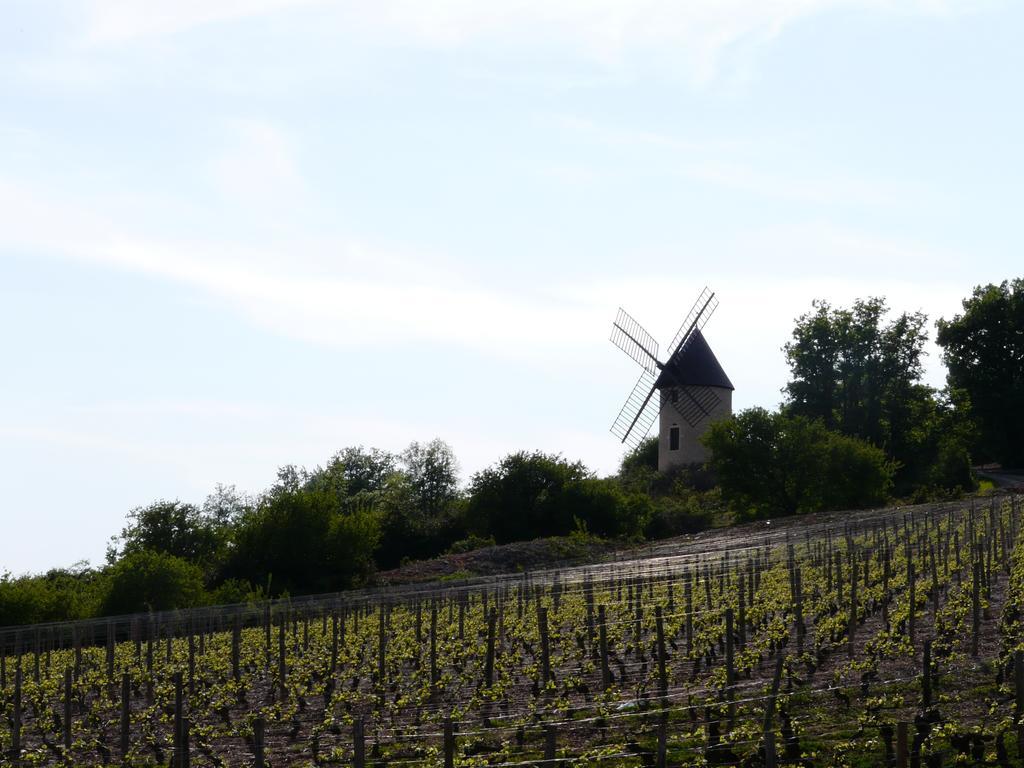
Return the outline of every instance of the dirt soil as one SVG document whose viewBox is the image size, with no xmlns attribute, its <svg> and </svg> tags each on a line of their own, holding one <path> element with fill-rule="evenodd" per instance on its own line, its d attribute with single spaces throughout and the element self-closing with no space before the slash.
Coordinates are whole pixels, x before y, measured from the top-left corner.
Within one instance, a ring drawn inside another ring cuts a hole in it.
<svg viewBox="0 0 1024 768">
<path fill-rule="evenodd" d="M 578 564 L 598 560 L 623 546 L 619 543 L 569 537 L 555 537 L 488 547 L 464 553 L 442 555 L 433 559 L 413 562 L 394 569 L 378 573 L 376 579 L 378 586 L 399 585 L 516 573 Z"/>
</svg>

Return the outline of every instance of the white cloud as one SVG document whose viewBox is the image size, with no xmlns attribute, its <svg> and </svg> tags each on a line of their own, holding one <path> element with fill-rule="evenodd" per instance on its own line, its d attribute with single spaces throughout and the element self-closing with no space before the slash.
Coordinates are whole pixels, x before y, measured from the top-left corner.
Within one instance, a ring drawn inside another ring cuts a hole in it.
<svg viewBox="0 0 1024 768">
<path fill-rule="evenodd" d="M 188 285 L 224 300 L 256 324 L 282 334 L 322 344 L 342 346 L 378 345 L 387 343 L 433 341 L 516 355 L 540 352 L 561 340 L 546 331 L 555 326 L 567 334 L 579 335 L 593 324 L 594 308 L 551 299 L 558 286 L 529 295 L 517 295 L 473 283 L 452 272 L 422 264 L 417 267 L 385 250 L 379 256 L 359 244 L 335 244 L 332 250 L 310 256 L 302 253 L 301 243 L 275 251 L 222 246 L 214 242 L 164 241 L 138 236 L 78 206 L 56 203 L 26 188 L 0 184 L 0 247 L 15 247 L 152 275 Z"/>
<path fill-rule="evenodd" d="M 147 37 L 172 34 L 208 24 L 234 21 L 296 6 L 309 4 L 310 0 L 152 0 L 142 3 L 125 0 L 92 0 L 88 22 L 86 39 L 92 44 L 105 44 L 125 42 Z"/>
<path fill-rule="evenodd" d="M 933 15 L 948 14 L 977 6 L 978 0 L 689 0 L 505 0 L 499 3 L 474 0 L 377 0 L 373 2 L 322 3 L 315 0 L 151 0 L 143 4 L 120 0 L 93 0 L 85 32 L 86 41 L 95 45 L 132 42 L 148 37 L 178 33 L 209 24 L 230 22 L 315 5 L 318 18 L 344 35 L 385 44 L 449 48 L 481 44 L 501 44 L 510 40 L 554 47 L 615 67 L 630 53 L 682 60 L 694 82 L 706 82 L 714 76 L 722 52 L 741 41 L 760 42 L 774 38 L 786 27 L 802 19 L 840 7 L 864 7 L 873 10 Z"/>
<path fill-rule="evenodd" d="M 518 292 L 473 281 L 433 261 L 357 243 L 304 243 L 265 249 L 224 246 L 214 242 L 160 240 L 133 233 L 81 207 L 55 203 L 29 189 L 0 184 L 0 247 L 17 247 L 151 275 L 193 287 L 216 297 L 255 324 L 275 333 L 315 343 L 340 347 L 427 342 L 484 350 L 500 356 L 543 358 L 563 349 L 568 338 L 576 348 L 604 344 L 603 328 L 617 305 L 650 307 L 649 329 L 659 338 L 670 336 L 681 310 L 706 280 L 745 296 L 734 310 L 733 317 L 759 311 L 785 329 L 814 296 L 840 302 L 867 295 L 917 296 L 930 315 L 956 308 L 954 299 L 967 291 L 963 276 L 944 270 L 945 280 L 930 279 L 928 292 L 922 291 L 918 277 L 922 268 L 967 263 L 958 253 L 813 222 L 724 236 L 713 257 L 692 264 L 677 277 L 650 276 L 632 280 L 556 283 Z M 892 303 L 895 308 L 913 310 L 920 307 Z M 735 265 L 747 265 L 738 274 Z"/>
<path fill-rule="evenodd" d="M 225 136 L 226 147 L 211 165 L 211 173 L 215 186 L 225 198 L 232 202 L 265 209 L 275 208 L 279 211 L 288 206 L 299 206 L 306 189 L 297 167 L 292 144 L 280 128 L 264 120 L 245 119 L 231 121 L 226 127 Z"/>
</svg>

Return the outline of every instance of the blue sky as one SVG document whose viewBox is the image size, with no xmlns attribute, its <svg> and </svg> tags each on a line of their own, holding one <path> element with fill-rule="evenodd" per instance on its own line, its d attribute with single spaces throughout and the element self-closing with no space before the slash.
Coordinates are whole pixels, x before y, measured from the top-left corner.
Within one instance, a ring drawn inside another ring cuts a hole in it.
<svg viewBox="0 0 1024 768">
<path fill-rule="evenodd" d="M 893 308 L 949 317 L 974 284 L 1021 276 L 1020 200 L 1024 191 L 1022 4 L 928 0 L 711 0 L 686 2 L 588 0 L 304 2 L 293 0 L 184 0 L 49 2 L 6 1 L 0 7 L 0 462 L 0 571 L 33 571 L 101 556 L 129 509 L 161 497 L 200 502 L 217 482 L 259 492 L 283 463 L 316 465 L 347 444 L 393 448 L 439 436 L 455 446 L 465 477 L 514 450 L 539 448 L 582 459 L 599 473 L 613 471 L 622 450 L 607 430 L 638 373 L 606 339 L 620 303 L 665 344 L 705 283 L 717 291 L 722 304 L 705 332 L 736 387 L 735 406 L 777 405 L 787 373 L 779 347 L 815 297 L 843 305 L 860 296 L 887 295 Z M 940 386 L 945 372 L 932 348 L 927 381 Z"/>
</svg>

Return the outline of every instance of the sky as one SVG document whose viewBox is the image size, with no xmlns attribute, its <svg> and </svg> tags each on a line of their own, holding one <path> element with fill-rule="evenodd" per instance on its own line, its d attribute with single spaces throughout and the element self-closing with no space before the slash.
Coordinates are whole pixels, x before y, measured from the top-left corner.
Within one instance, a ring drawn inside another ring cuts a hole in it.
<svg viewBox="0 0 1024 768">
<path fill-rule="evenodd" d="M 1024 4 L 991 0 L 556 0 L 314 2 L 297 0 L 0 0 L 0 573 L 36 572 L 86 559 L 97 565 L 131 509 L 164 498 L 201 503 L 219 482 L 253 494 L 271 485 L 279 465 L 321 465 L 346 445 L 391 449 L 440 436 L 455 448 L 464 480 L 512 451 L 538 449 L 581 460 L 600 474 L 613 473 L 624 450 L 608 429 L 640 371 L 608 341 L 611 320 L 622 305 L 665 345 L 705 284 L 722 302 L 704 332 L 735 386 L 734 407 L 777 406 L 788 374 L 781 348 L 814 298 L 845 306 L 859 297 L 884 296 L 892 309 L 950 318 L 975 285 L 1022 276 L 1020 200 L 1024 197 L 1024 104 L 1020 97 Z M 937 349 L 929 343 L 925 381 L 942 387 L 945 375 Z"/>
</svg>

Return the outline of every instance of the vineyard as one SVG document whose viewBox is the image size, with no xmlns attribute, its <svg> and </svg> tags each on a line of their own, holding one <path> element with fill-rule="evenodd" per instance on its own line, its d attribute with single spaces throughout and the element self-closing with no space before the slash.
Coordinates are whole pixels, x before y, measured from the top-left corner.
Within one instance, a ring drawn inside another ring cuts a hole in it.
<svg viewBox="0 0 1024 768">
<path fill-rule="evenodd" d="M 505 577 L 347 593 L 315 598 L 4 630 L 0 636 L 0 754 L 7 765 L 300 766 L 527 766 L 531 765 L 742 766 L 1021 765 L 1024 758 L 1024 554 L 1020 504 L 1016 495 L 761 524 L 648 549 L 628 559 Z"/>
</svg>

